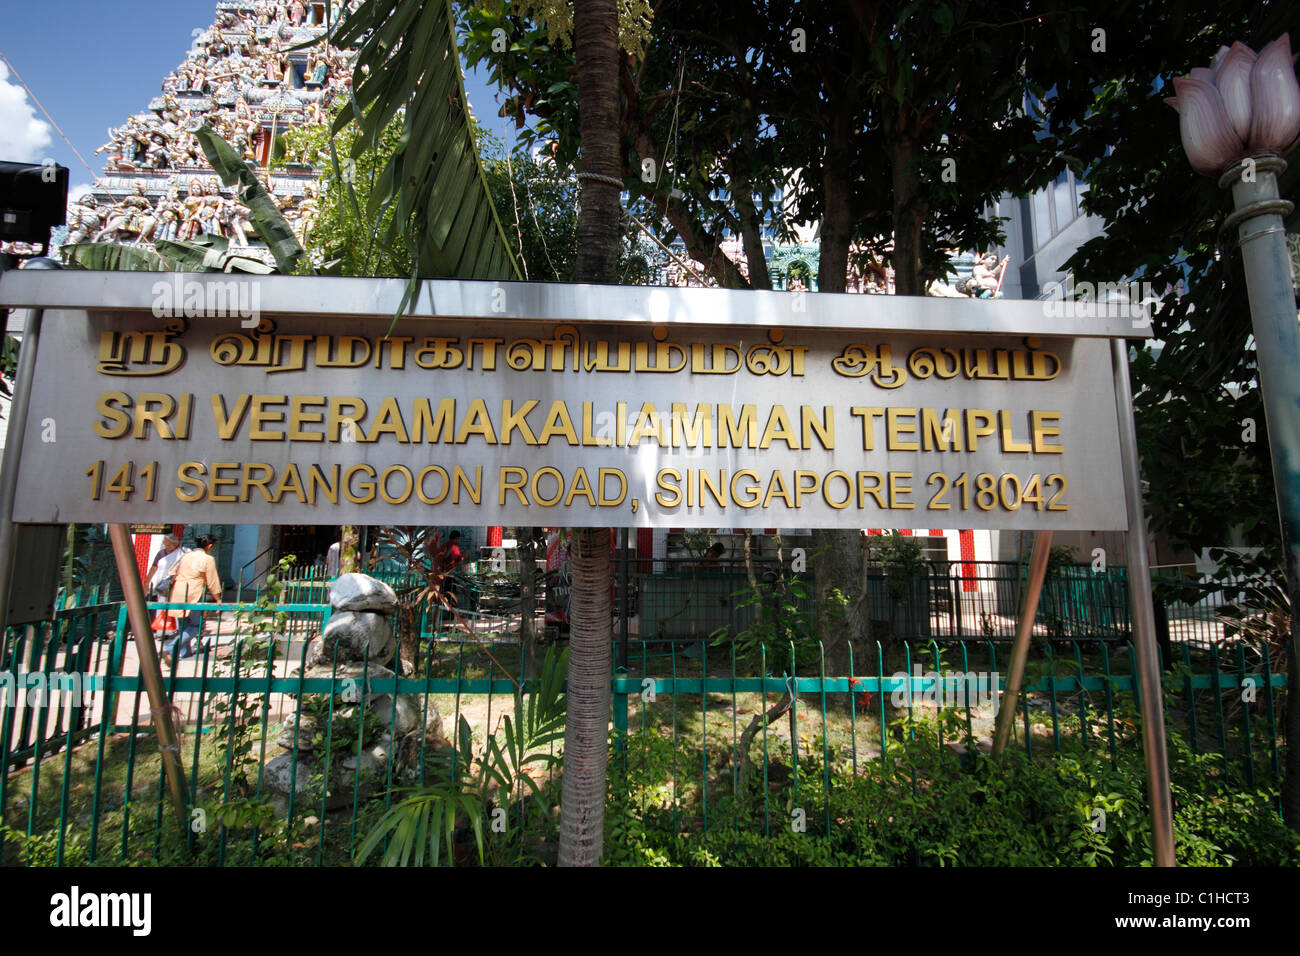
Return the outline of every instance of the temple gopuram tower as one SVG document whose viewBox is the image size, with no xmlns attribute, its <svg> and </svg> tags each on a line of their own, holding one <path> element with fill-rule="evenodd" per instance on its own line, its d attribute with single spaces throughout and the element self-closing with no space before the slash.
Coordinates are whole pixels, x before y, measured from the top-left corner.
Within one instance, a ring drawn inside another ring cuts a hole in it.
<svg viewBox="0 0 1300 956">
<path fill-rule="evenodd" d="M 206 123 L 237 150 L 262 179 L 303 244 L 315 217 L 319 169 L 301 163 L 270 170 L 278 139 L 296 126 L 324 123 L 335 105 L 350 95 L 353 53 L 323 43 L 303 49 L 292 49 L 323 34 L 356 6 L 357 2 L 269 2 L 265 0 L 224 0 L 217 2 L 214 23 L 198 32 L 185 60 L 163 80 L 159 95 L 121 126 L 109 131 L 110 141 L 95 151 L 109 154 L 103 175 L 88 194 L 69 206 L 67 242 L 97 241 L 149 245 L 156 239 L 192 239 L 205 232 L 227 237 L 232 249 L 273 262 L 248 221 L 248 212 L 209 166 L 194 132 Z"/>
</svg>

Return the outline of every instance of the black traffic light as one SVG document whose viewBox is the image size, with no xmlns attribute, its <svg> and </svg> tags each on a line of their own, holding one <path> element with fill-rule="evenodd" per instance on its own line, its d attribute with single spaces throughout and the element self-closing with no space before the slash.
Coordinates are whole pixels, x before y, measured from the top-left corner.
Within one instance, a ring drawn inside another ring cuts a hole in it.
<svg viewBox="0 0 1300 956">
<path fill-rule="evenodd" d="M 48 244 L 52 228 L 66 223 L 66 207 L 69 184 L 69 169 L 55 164 L 42 165 L 8 162 L 0 162 L 0 241 Z"/>
</svg>

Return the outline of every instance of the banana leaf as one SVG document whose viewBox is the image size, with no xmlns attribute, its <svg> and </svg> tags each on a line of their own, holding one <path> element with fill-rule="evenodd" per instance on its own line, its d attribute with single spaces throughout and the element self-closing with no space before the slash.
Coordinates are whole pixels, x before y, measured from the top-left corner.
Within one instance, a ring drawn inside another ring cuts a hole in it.
<svg viewBox="0 0 1300 956">
<path fill-rule="evenodd" d="M 204 125 L 195 133 L 208 161 L 226 186 L 236 186 L 239 200 L 249 208 L 252 224 L 272 253 L 281 272 L 287 274 L 292 273 L 305 252 L 272 197 L 238 153 L 208 126 Z"/>
<path fill-rule="evenodd" d="M 83 242 L 63 245 L 60 251 L 64 255 L 66 264 L 73 268 L 102 271 L 166 271 L 170 267 L 154 249 L 103 242 Z"/>
<path fill-rule="evenodd" d="M 68 265 L 73 268 L 103 271 L 241 272 L 253 274 L 271 274 L 277 270 L 257 259 L 228 252 L 228 241 L 223 237 L 206 234 L 189 241 L 155 240 L 153 249 L 109 243 L 81 243 L 62 246 Z"/>
<path fill-rule="evenodd" d="M 331 32 L 328 42 L 337 47 L 356 46 L 352 100 L 334 121 L 332 133 L 355 121 L 361 131 L 353 146 L 354 154 L 374 148 L 391 120 L 401 111 L 403 131 L 398 147 L 379 174 L 368 212 L 374 216 L 395 201 L 394 225 L 400 223 L 414 260 L 414 272 L 398 315 L 415 296 L 420 277 L 519 279 L 520 274 L 490 194 L 470 124 L 450 0 L 363 0 L 354 12 Z"/>
<path fill-rule="evenodd" d="M 191 241 L 156 240 L 154 246 L 163 257 L 172 261 L 180 271 L 202 272 L 217 271 L 228 273 L 235 271 L 254 274 L 273 274 L 276 269 L 255 258 L 235 254 L 228 251 L 228 241 L 224 237 L 205 234 Z"/>
</svg>

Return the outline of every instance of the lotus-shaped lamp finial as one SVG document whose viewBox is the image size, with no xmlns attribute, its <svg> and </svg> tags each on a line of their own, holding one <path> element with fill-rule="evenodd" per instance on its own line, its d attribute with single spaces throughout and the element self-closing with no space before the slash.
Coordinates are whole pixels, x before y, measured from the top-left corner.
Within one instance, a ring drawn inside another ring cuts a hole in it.
<svg viewBox="0 0 1300 956">
<path fill-rule="evenodd" d="M 1173 79 L 1176 96 L 1165 100 L 1179 112 L 1181 140 L 1192 167 L 1204 175 L 1215 176 L 1243 157 L 1258 153 L 1287 154 L 1295 145 L 1300 133 L 1300 87 L 1294 71 L 1289 36 L 1285 33 L 1257 54 L 1241 42 L 1220 49 L 1210 68 L 1193 68 L 1189 76 Z"/>
</svg>

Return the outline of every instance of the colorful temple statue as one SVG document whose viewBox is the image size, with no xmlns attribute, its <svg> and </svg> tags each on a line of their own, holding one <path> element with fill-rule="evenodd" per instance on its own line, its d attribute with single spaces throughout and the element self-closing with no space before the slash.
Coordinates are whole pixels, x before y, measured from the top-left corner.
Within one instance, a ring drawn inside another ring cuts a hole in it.
<svg viewBox="0 0 1300 956">
<path fill-rule="evenodd" d="M 144 111 L 128 116 L 122 125 L 108 130 L 108 141 L 94 152 L 107 154 L 104 172 L 88 193 L 69 206 L 66 243 L 101 241 L 141 245 L 160 239 L 191 240 L 205 233 L 224 237 L 243 254 L 274 262 L 252 225 L 250 209 L 238 202 L 232 189 L 222 187 L 208 163 L 195 132 L 204 124 L 211 126 L 258 174 L 302 239 L 309 235 L 319 215 L 319 192 L 315 183 L 324 171 L 311 165 L 313 155 L 296 150 L 292 172 L 271 162 L 272 128 L 280 142 L 288 131 L 306 124 L 323 125 L 348 92 L 340 78 L 350 75 L 354 51 L 310 46 L 296 68 L 290 58 L 290 48 L 318 36 L 355 5 L 334 2 L 327 17 L 324 3 L 249 1 L 240 5 L 217 3 L 212 24 L 196 36 L 184 60 L 162 80 L 160 92 Z"/>
</svg>

